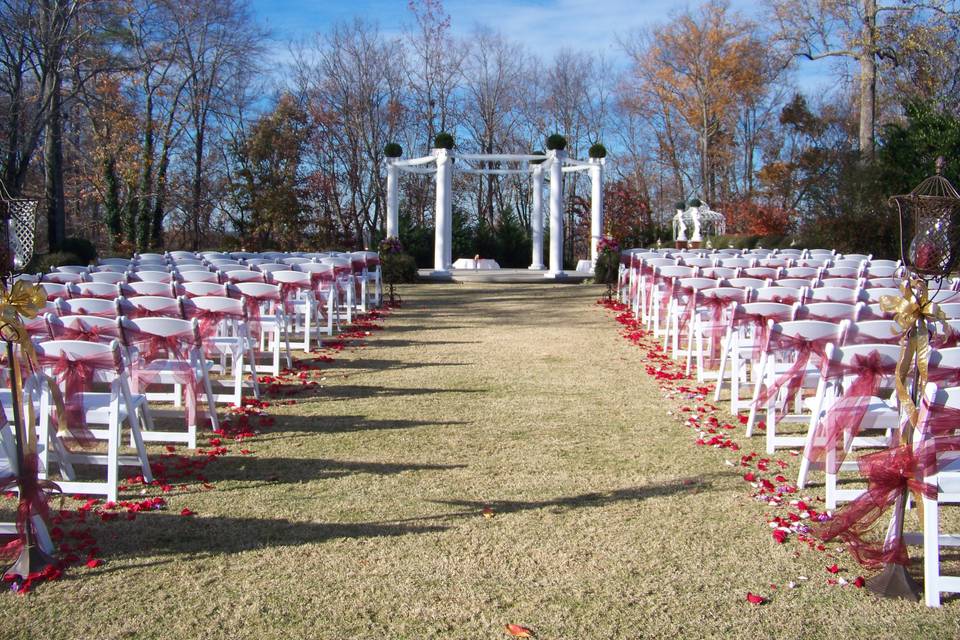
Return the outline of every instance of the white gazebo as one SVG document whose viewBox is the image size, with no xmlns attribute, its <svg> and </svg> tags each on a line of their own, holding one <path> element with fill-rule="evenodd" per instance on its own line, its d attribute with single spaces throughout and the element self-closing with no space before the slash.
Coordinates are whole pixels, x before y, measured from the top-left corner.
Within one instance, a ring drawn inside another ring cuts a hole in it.
<svg viewBox="0 0 960 640">
<path fill-rule="evenodd" d="M 724 235 L 726 231 L 726 219 L 724 214 L 711 210 L 707 204 L 698 200 L 692 200 L 686 204 L 685 209 L 677 208 L 672 221 L 674 241 L 698 243 L 705 238 Z"/>
<path fill-rule="evenodd" d="M 487 154 L 457 153 L 444 148 L 432 149 L 431 155 L 409 159 L 389 156 L 386 160 L 387 190 L 386 236 L 399 236 L 399 172 L 434 174 L 436 179 L 435 242 L 434 275 L 448 275 L 453 264 L 452 247 L 452 177 L 454 172 L 481 175 L 530 175 L 532 180 L 531 224 L 532 252 L 531 270 L 546 270 L 545 277 L 559 279 L 565 277 L 563 269 L 563 221 L 564 205 L 563 174 L 588 170 L 591 177 L 591 264 L 595 263 L 597 256 L 597 245 L 603 233 L 603 171 L 606 158 L 595 158 L 585 161 L 567 158 L 563 150 L 551 150 L 542 155 L 534 154 Z M 543 195 L 545 174 L 549 175 L 549 224 L 550 236 L 549 269 L 543 264 Z"/>
</svg>

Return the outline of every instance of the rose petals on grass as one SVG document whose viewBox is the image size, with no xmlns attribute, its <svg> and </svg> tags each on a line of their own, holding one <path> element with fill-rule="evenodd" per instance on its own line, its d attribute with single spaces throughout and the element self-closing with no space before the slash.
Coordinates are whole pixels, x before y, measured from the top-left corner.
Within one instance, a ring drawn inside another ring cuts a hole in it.
<svg viewBox="0 0 960 640">
<path fill-rule="evenodd" d="M 506 631 L 509 635 L 519 638 L 532 638 L 536 636 L 530 628 L 515 624 L 508 624 L 504 626 Z"/>
<path fill-rule="evenodd" d="M 750 603 L 756 605 L 760 605 L 765 604 L 769 601 L 764 597 L 758 594 L 755 594 L 749 591 L 746 596 L 746 600 Z"/>
</svg>

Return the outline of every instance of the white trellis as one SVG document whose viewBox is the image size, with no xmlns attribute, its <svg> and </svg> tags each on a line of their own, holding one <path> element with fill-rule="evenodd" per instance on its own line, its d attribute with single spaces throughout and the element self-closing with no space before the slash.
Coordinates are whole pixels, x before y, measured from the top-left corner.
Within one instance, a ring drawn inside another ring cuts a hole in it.
<svg viewBox="0 0 960 640">
<path fill-rule="evenodd" d="M 550 236 L 549 265 L 544 277 L 563 278 L 563 216 L 564 206 L 563 174 L 588 170 L 591 178 L 591 264 L 595 263 L 597 256 L 597 246 L 603 231 L 603 173 L 605 159 L 590 158 L 589 162 L 568 158 L 562 150 L 553 150 L 543 154 L 483 154 L 455 153 L 446 149 L 434 149 L 431 155 L 412 159 L 386 158 L 387 189 L 387 236 L 399 236 L 399 172 L 435 175 L 436 186 L 434 275 L 447 275 L 453 263 L 452 248 L 452 172 L 480 175 L 530 175 L 532 183 L 531 222 L 532 261 L 529 270 L 544 270 L 543 255 L 543 189 L 545 173 L 549 174 L 550 186 L 548 203 Z"/>
</svg>

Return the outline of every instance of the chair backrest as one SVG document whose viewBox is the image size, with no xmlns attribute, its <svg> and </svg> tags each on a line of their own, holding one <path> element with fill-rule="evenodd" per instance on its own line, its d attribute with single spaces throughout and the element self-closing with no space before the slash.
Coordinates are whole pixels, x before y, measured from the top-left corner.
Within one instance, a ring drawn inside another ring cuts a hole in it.
<svg viewBox="0 0 960 640">
<path fill-rule="evenodd" d="M 91 282 L 114 284 L 122 283 L 127 281 L 127 276 L 125 272 L 104 272 L 94 272 L 89 274 L 89 278 Z"/>
<path fill-rule="evenodd" d="M 199 260 L 174 260 L 173 265 L 178 272 L 201 270 L 202 271 L 209 270 L 206 264 Z"/>
<path fill-rule="evenodd" d="M 892 319 L 879 319 L 877 320 L 861 320 L 851 323 L 846 333 L 844 343 L 845 345 L 871 343 L 885 343 L 890 344 L 899 343 L 900 334 L 895 323 Z"/>
<path fill-rule="evenodd" d="M 806 290 L 791 287 L 777 286 L 769 286 L 756 289 L 754 296 L 755 302 L 778 302 L 791 305 L 803 301 Z"/>
<path fill-rule="evenodd" d="M 86 266 L 74 265 L 64 265 L 62 266 L 57 266 L 52 268 L 52 271 L 63 273 L 68 273 L 84 275 L 90 272 L 90 268 Z"/>
<path fill-rule="evenodd" d="M 712 288 L 708 288 L 701 290 L 701 294 L 704 299 L 716 298 L 741 304 L 747 303 L 750 299 L 752 294 L 752 290 L 743 288 L 739 288 L 724 286 L 719 286 Z"/>
<path fill-rule="evenodd" d="M 90 274 L 99 273 L 126 273 L 131 267 L 128 265 L 117 265 L 107 264 L 105 265 L 98 265 L 90 270 Z"/>
<path fill-rule="evenodd" d="M 36 354 L 42 360 L 46 358 L 54 360 L 64 357 L 70 360 L 90 360 L 95 358 L 99 362 L 112 362 L 112 368 L 108 369 L 100 367 L 95 368 L 95 377 L 99 380 L 109 382 L 120 377 L 123 372 L 123 360 L 121 356 L 120 344 L 115 340 L 105 343 L 77 340 L 49 340 L 35 345 Z"/>
<path fill-rule="evenodd" d="M 732 279 L 737 277 L 740 270 L 735 268 L 717 267 L 708 267 L 704 268 L 700 268 L 699 273 L 701 277 L 717 279 Z"/>
<path fill-rule="evenodd" d="M 832 266 L 822 270 L 821 275 L 821 279 L 835 279 L 839 278 L 852 279 L 858 279 L 861 275 L 861 269 L 858 267 L 842 267 Z"/>
<path fill-rule="evenodd" d="M 735 277 L 726 279 L 727 286 L 738 288 L 753 289 L 760 289 L 769 286 L 770 282 L 767 280 L 754 277 Z"/>
<path fill-rule="evenodd" d="M 793 257 L 798 257 L 804 255 L 804 250 L 800 249 L 789 248 L 777 249 L 776 255 L 783 255 Z"/>
<path fill-rule="evenodd" d="M 898 288 L 901 282 L 901 279 L 896 277 L 876 277 L 870 276 L 864 279 L 864 288 Z"/>
<path fill-rule="evenodd" d="M 755 262 L 754 259 L 746 258 L 737 258 L 731 257 L 729 258 L 722 258 L 717 261 L 717 266 L 728 268 L 747 268 L 755 266 Z"/>
<path fill-rule="evenodd" d="M 243 304 L 241 300 L 229 297 L 213 296 L 198 296 L 193 298 L 181 298 L 180 303 L 184 318 L 192 318 L 193 316 L 189 311 L 191 308 L 220 313 L 227 313 L 241 318 L 243 314 Z"/>
<path fill-rule="evenodd" d="M 281 263 L 263 263 L 257 266 L 253 269 L 260 272 L 269 274 L 275 271 L 290 270 L 292 267 L 289 265 Z"/>
<path fill-rule="evenodd" d="M 889 288 L 877 287 L 875 288 L 867 288 L 860 291 L 860 298 L 869 303 L 879 303 L 881 298 L 884 296 L 895 296 L 897 297 L 901 296 L 899 288 Z"/>
<path fill-rule="evenodd" d="M 245 264 L 249 267 L 255 267 L 262 264 L 270 264 L 274 262 L 270 259 L 264 258 L 248 258 L 244 260 Z"/>
<path fill-rule="evenodd" d="M 713 258 L 692 256 L 683 258 L 683 266 L 706 268 L 715 266 Z"/>
<path fill-rule="evenodd" d="M 233 284 L 242 283 L 261 283 L 265 282 L 265 273 L 257 271 L 241 269 L 222 271 L 222 278 L 224 282 L 228 282 Z"/>
<path fill-rule="evenodd" d="M 169 283 L 173 281 L 173 276 L 169 271 L 149 270 L 136 270 L 131 273 L 131 280 L 145 282 Z"/>
<path fill-rule="evenodd" d="M 843 254 L 842 259 L 844 260 L 862 262 L 870 261 L 872 259 L 872 255 L 866 254 L 850 253 L 852 254 Z"/>
<path fill-rule="evenodd" d="M 865 272 L 871 279 L 876 278 L 895 278 L 899 271 L 899 267 L 885 266 L 870 264 L 865 270 Z"/>
<path fill-rule="evenodd" d="M 832 321 L 849 320 L 855 323 L 858 319 L 860 314 L 864 307 L 864 303 L 853 304 L 834 302 L 819 302 L 802 305 L 797 311 L 796 318 L 804 320 L 809 319 Z"/>
<path fill-rule="evenodd" d="M 183 282 L 178 285 L 178 294 L 186 296 L 190 298 L 201 296 L 216 296 L 223 297 L 228 295 L 227 285 L 222 284 L 215 282 Z"/>
<path fill-rule="evenodd" d="M 721 281 L 715 279 L 699 277 L 692 277 L 690 278 L 681 278 L 676 281 L 677 288 L 681 290 L 690 289 L 698 291 L 703 289 L 714 288 L 718 286 Z"/>
<path fill-rule="evenodd" d="M 118 285 L 102 282 L 82 282 L 70 286 L 70 297 L 89 298 L 99 298 L 111 300 L 117 299 L 121 294 L 121 289 Z"/>
<path fill-rule="evenodd" d="M 164 338 L 180 335 L 182 344 L 186 344 L 197 348 L 201 343 L 197 320 L 187 320 L 179 317 L 179 309 L 175 317 L 151 317 L 134 319 L 127 317 L 123 317 L 120 323 L 122 340 L 127 347 L 135 346 L 142 336 L 154 336 Z"/>
<path fill-rule="evenodd" d="M 771 332 L 795 338 L 800 338 L 808 341 L 821 340 L 831 340 L 835 344 L 841 344 L 848 321 L 830 322 L 818 320 L 794 320 L 789 322 L 774 323 L 771 328 Z"/>
<path fill-rule="evenodd" d="M 815 257 L 801 258 L 795 260 L 797 267 L 808 268 L 823 269 L 828 267 L 832 264 L 832 260 L 827 257 Z"/>
<path fill-rule="evenodd" d="M 118 314 L 116 300 L 109 300 L 97 298 L 75 298 L 69 299 L 61 298 L 56 301 L 56 311 L 59 316 L 70 315 L 92 315 L 112 318 L 116 318 Z"/>
<path fill-rule="evenodd" d="M 131 282 L 119 285 L 125 296 L 148 296 L 175 297 L 175 289 L 173 284 L 154 281 L 143 281 L 139 282 Z"/>
<path fill-rule="evenodd" d="M 855 304 L 859 299 L 859 292 L 855 289 L 827 286 L 811 288 L 807 291 L 808 295 L 808 300 L 812 302 L 840 302 L 848 304 Z"/>
<path fill-rule="evenodd" d="M 206 282 L 219 283 L 219 277 L 217 273 L 207 270 L 189 270 L 187 271 L 181 271 L 179 275 L 179 281 L 183 283 L 190 282 Z"/>
<path fill-rule="evenodd" d="M 302 271 L 286 270 L 278 270 L 270 273 L 271 282 L 278 284 L 291 284 L 300 286 L 304 288 L 310 288 L 312 283 L 310 274 Z"/>
<path fill-rule="evenodd" d="M 787 278 L 813 278 L 819 276 L 819 270 L 820 269 L 808 266 L 794 266 L 785 268 L 784 271 L 783 276 Z"/>
<path fill-rule="evenodd" d="M 140 295 L 127 298 L 121 298 L 118 302 L 119 308 L 123 315 L 133 318 L 160 317 L 177 317 L 181 314 L 176 297 Z"/>
<path fill-rule="evenodd" d="M 879 259 L 871 259 L 869 262 L 869 269 L 878 268 L 890 268 L 897 269 L 901 266 L 901 262 L 899 260 Z"/>
<path fill-rule="evenodd" d="M 53 314 L 45 314 L 45 320 L 50 338 L 56 340 L 60 339 L 90 341 L 109 343 L 120 337 L 118 321 L 116 319 L 89 315 L 71 315 L 57 316 Z"/>
<path fill-rule="evenodd" d="M 848 259 L 838 259 L 833 261 L 833 266 L 827 269 L 826 272 L 828 273 L 835 269 L 842 269 L 840 270 L 852 269 L 858 273 L 864 267 L 864 261 Z M 843 275 L 842 273 L 837 275 Z"/>
<path fill-rule="evenodd" d="M 175 260 L 200 260 L 200 256 L 194 252 L 188 251 L 176 250 L 168 252 L 169 257 Z"/>
<path fill-rule="evenodd" d="M 817 249 L 806 249 L 806 255 L 809 256 L 821 257 L 832 258 L 836 254 L 835 250 Z"/>
<path fill-rule="evenodd" d="M 795 288 L 811 288 L 820 284 L 816 278 L 781 278 L 776 281 L 776 285 Z"/>
<path fill-rule="evenodd" d="M 857 278 L 853 278 L 824 275 L 820 281 L 820 287 L 834 287 L 850 289 L 857 289 L 863 286 L 863 281 Z"/>
<path fill-rule="evenodd" d="M 930 300 L 940 305 L 953 302 L 960 302 L 960 293 L 951 290 L 943 289 L 938 291 L 931 288 L 930 293 Z"/>
<path fill-rule="evenodd" d="M 657 276 L 664 278 L 687 278 L 694 277 L 695 273 L 695 268 L 691 267 L 671 265 L 664 265 L 666 266 L 655 267 L 655 272 Z M 329 260 L 333 260 L 328 258 L 323 260 L 328 264 L 336 265 L 332 262 L 327 262 Z"/>
<path fill-rule="evenodd" d="M 51 282 L 42 282 L 38 284 L 45 292 L 47 300 L 52 301 L 62 297 L 67 298 L 72 297 L 71 292 L 70 285 Z"/>
<path fill-rule="evenodd" d="M 900 356 L 900 346 L 895 344 L 870 343 L 840 346 L 833 344 L 827 346 L 826 351 L 827 365 L 820 370 L 826 375 L 835 376 L 839 380 L 849 380 L 857 375 L 849 372 L 849 367 L 854 366 L 859 358 L 864 358 L 876 355 L 879 359 L 880 364 L 885 370 L 879 383 L 881 387 L 891 388 L 894 384 L 895 376 L 894 370 Z"/>
<path fill-rule="evenodd" d="M 285 258 L 279 261 L 286 265 L 291 266 L 312 261 L 308 258 L 294 256 L 292 257 Z"/>
<path fill-rule="evenodd" d="M 235 291 L 240 295 L 244 297 L 252 297 L 261 299 L 269 297 L 271 299 L 278 301 L 280 300 L 280 289 L 279 285 L 260 282 L 239 282 L 231 285 L 229 288 Z"/>
<path fill-rule="evenodd" d="M 736 311 L 736 316 L 760 316 L 770 318 L 782 318 L 784 322 L 794 320 L 800 304 L 788 304 L 773 302 L 748 302 L 737 306 Z"/>
<path fill-rule="evenodd" d="M 950 348 L 934 349 L 931 353 L 929 361 L 929 366 L 931 370 L 936 369 L 960 370 L 960 347 L 952 347 Z"/>
<path fill-rule="evenodd" d="M 892 319 L 894 314 L 890 312 L 884 311 L 879 303 L 871 303 L 867 302 L 862 318 L 871 320 L 880 319 Z"/>
<path fill-rule="evenodd" d="M 960 302 L 950 302 L 952 303 L 939 304 L 938 306 L 943 313 L 950 319 L 956 319 L 960 318 Z"/>
<path fill-rule="evenodd" d="M 778 278 L 780 274 L 780 269 L 771 267 L 751 267 L 743 269 L 741 273 L 745 277 L 749 277 L 763 279 L 769 279 L 774 280 Z"/>
<path fill-rule="evenodd" d="M 139 261 L 146 261 L 165 262 L 166 256 L 162 254 L 156 253 L 140 253 L 135 255 L 135 258 Z"/>
<path fill-rule="evenodd" d="M 85 279 L 83 274 L 60 272 L 50 272 L 42 275 L 41 282 L 48 282 L 62 284 L 71 284 L 81 282 Z"/>
<path fill-rule="evenodd" d="M 775 257 L 761 258 L 757 260 L 757 267 L 772 268 L 780 269 L 787 268 L 792 263 L 792 259 L 788 256 L 786 257 Z"/>
</svg>

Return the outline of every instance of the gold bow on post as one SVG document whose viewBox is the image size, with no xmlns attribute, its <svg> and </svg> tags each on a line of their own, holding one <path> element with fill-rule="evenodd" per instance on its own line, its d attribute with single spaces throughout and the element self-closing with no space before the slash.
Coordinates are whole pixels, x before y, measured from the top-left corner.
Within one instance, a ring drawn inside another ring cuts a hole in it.
<svg viewBox="0 0 960 640">
<path fill-rule="evenodd" d="M 919 393 L 924 389 L 928 378 L 929 362 L 931 351 L 929 323 L 939 323 L 945 333 L 949 331 L 946 315 L 930 298 L 926 282 L 920 278 L 912 278 L 900 285 L 901 296 L 881 296 L 880 307 L 885 312 L 894 314 L 894 321 L 902 336 L 901 341 L 902 348 L 896 371 L 896 388 L 899 401 L 906 409 L 912 426 L 917 427 L 918 410 L 906 384 L 912 362 L 916 360 L 917 372 L 915 390 Z"/>
</svg>

